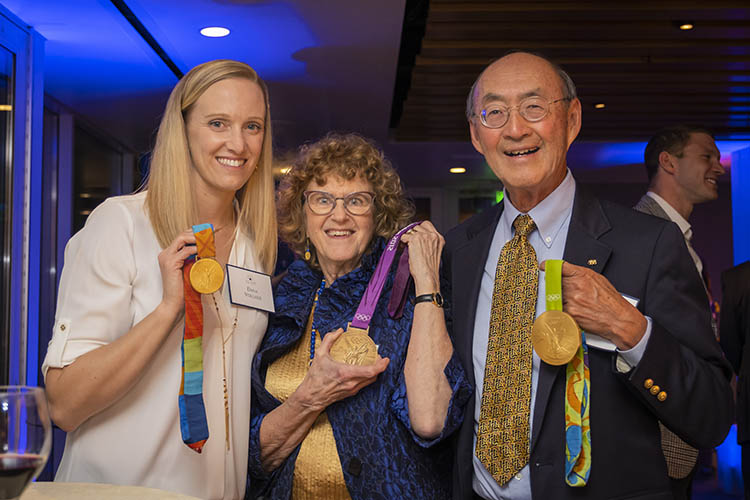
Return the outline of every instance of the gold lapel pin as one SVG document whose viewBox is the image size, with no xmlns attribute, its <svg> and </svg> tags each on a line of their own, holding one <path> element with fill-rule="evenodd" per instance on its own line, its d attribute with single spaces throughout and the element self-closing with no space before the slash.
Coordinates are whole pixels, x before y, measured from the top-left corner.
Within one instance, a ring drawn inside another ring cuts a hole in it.
<svg viewBox="0 0 750 500">
<path fill-rule="evenodd" d="M 597 264 L 597 260 L 595 259 L 589 259 L 587 263 L 588 263 L 589 266 L 593 266 Z"/>
</svg>

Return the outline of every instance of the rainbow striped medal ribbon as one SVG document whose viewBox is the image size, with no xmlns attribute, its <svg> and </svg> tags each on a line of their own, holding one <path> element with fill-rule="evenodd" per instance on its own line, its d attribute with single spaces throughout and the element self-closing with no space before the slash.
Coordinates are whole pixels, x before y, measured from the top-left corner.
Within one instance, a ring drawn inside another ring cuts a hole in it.
<svg viewBox="0 0 750 500">
<path fill-rule="evenodd" d="M 183 442 L 194 451 L 200 454 L 209 436 L 208 427 L 202 391 L 203 387 L 203 356 L 202 347 L 203 325 L 203 312 L 201 294 L 209 294 L 218 291 L 223 284 L 224 270 L 215 258 L 216 254 L 213 225 L 209 224 L 199 224 L 192 227 L 196 240 L 197 258 L 191 257 L 185 261 L 183 268 L 183 278 L 185 305 L 185 314 L 183 340 L 181 348 L 182 368 L 182 376 L 178 400 L 180 416 L 180 426 Z"/>
<path fill-rule="evenodd" d="M 389 240 L 364 293 L 354 317 L 347 327 L 346 331 L 335 341 L 330 350 L 330 355 L 334 360 L 348 364 L 365 366 L 374 364 L 377 360 L 378 356 L 377 346 L 369 335 L 369 325 L 386 281 L 392 263 L 395 257 L 399 242 L 403 234 L 422 222 L 416 222 L 408 225 L 400 230 Z M 397 296 L 405 292 L 405 286 L 408 280 L 401 279 L 404 273 L 408 274 L 408 254 L 404 253 L 407 257 L 399 263 L 392 296 Z M 389 304 L 388 309 L 392 317 L 396 314 L 393 304 Z M 404 304 L 395 304 L 395 309 L 400 309 Z"/>
<path fill-rule="evenodd" d="M 572 487 L 581 487 L 586 485 L 589 477 L 591 465 L 591 444 L 589 410 L 590 402 L 590 378 L 588 352 L 584 334 L 571 316 L 562 311 L 562 260 L 547 260 L 545 266 L 546 311 L 535 320 L 532 330 L 532 343 L 539 357 L 545 362 L 552 365 L 566 364 L 565 409 L 566 454 L 565 459 L 565 482 Z"/>
</svg>

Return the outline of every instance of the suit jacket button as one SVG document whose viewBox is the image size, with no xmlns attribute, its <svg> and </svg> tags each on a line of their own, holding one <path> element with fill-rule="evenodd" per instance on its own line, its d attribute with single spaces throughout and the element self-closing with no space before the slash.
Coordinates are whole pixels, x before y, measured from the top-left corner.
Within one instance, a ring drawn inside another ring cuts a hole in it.
<svg viewBox="0 0 750 500">
<path fill-rule="evenodd" d="M 358 458 L 354 457 L 349 462 L 347 468 L 348 472 L 357 478 L 361 474 L 362 466 L 362 462 Z"/>
<path fill-rule="evenodd" d="M 654 382 L 653 380 L 649 378 L 644 381 L 644 386 L 646 389 L 650 389 L 653 386 Z"/>
<path fill-rule="evenodd" d="M 661 388 L 657 385 L 655 385 L 650 388 L 650 393 L 655 396 L 659 393 L 660 389 Z"/>
<path fill-rule="evenodd" d="M 665 401 L 667 398 L 667 393 L 664 391 L 658 392 L 657 399 L 661 402 Z"/>
</svg>

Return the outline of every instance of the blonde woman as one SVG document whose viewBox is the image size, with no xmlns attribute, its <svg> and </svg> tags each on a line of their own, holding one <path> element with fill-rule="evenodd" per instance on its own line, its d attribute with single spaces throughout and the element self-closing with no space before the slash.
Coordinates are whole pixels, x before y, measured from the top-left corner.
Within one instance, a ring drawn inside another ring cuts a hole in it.
<svg viewBox="0 0 750 500">
<path fill-rule="evenodd" d="M 250 406 L 250 363 L 267 326 L 267 313 L 231 303 L 226 279 L 218 291 L 197 296 L 198 310 L 202 310 L 202 383 L 203 421 L 209 439 L 188 445 L 183 427 L 195 417 L 183 414 L 183 388 L 191 382 L 183 373 L 183 332 L 185 328 L 185 294 L 182 268 L 197 253 L 191 225 L 208 222 L 213 225 L 216 259 L 224 269 L 227 264 L 270 274 L 276 258 L 276 227 L 273 192 L 270 115 L 267 88 L 251 67 L 237 61 L 219 60 L 199 65 L 182 78 L 172 91 L 159 129 L 146 190 L 132 195 L 110 198 L 91 213 L 84 228 L 68 242 L 61 279 L 54 332 L 43 366 L 53 421 L 68 433 L 65 451 L 55 480 L 149 486 L 209 499 L 242 498 L 246 482 L 248 429 Z"/>
</svg>

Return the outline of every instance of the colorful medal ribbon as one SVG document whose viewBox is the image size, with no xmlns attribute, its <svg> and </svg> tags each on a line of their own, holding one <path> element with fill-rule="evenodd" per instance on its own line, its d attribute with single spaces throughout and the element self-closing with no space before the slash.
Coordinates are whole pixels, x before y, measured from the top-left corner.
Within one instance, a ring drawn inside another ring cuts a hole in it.
<svg viewBox="0 0 750 500">
<path fill-rule="evenodd" d="M 199 264 L 204 263 L 218 267 L 223 283 L 223 270 L 215 259 L 215 245 L 212 224 L 201 224 L 192 227 L 196 240 L 198 261 L 193 256 L 186 260 L 183 269 L 183 276 L 185 307 L 185 314 L 183 340 L 181 348 L 182 366 L 182 376 L 178 400 L 180 415 L 180 428 L 184 443 L 193 450 L 200 454 L 209 436 L 208 427 L 202 392 L 203 386 L 203 358 L 202 354 L 203 314 L 201 293 L 211 293 L 203 290 L 212 288 L 217 279 L 216 268 L 196 274 L 193 269 L 200 270 Z M 200 285 L 211 285 L 207 288 Z"/>
<path fill-rule="evenodd" d="M 590 378 L 588 352 L 584 333 L 581 331 L 581 344 L 573 358 L 566 366 L 565 405 L 566 454 L 565 459 L 565 482 L 572 487 L 581 487 L 586 485 L 589 477 L 591 465 L 591 442 L 589 413 L 590 401 Z M 546 304 L 548 311 L 553 310 L 562 311 L 562 260 L 546 260 L 545 267 Z"/>
</svg>

